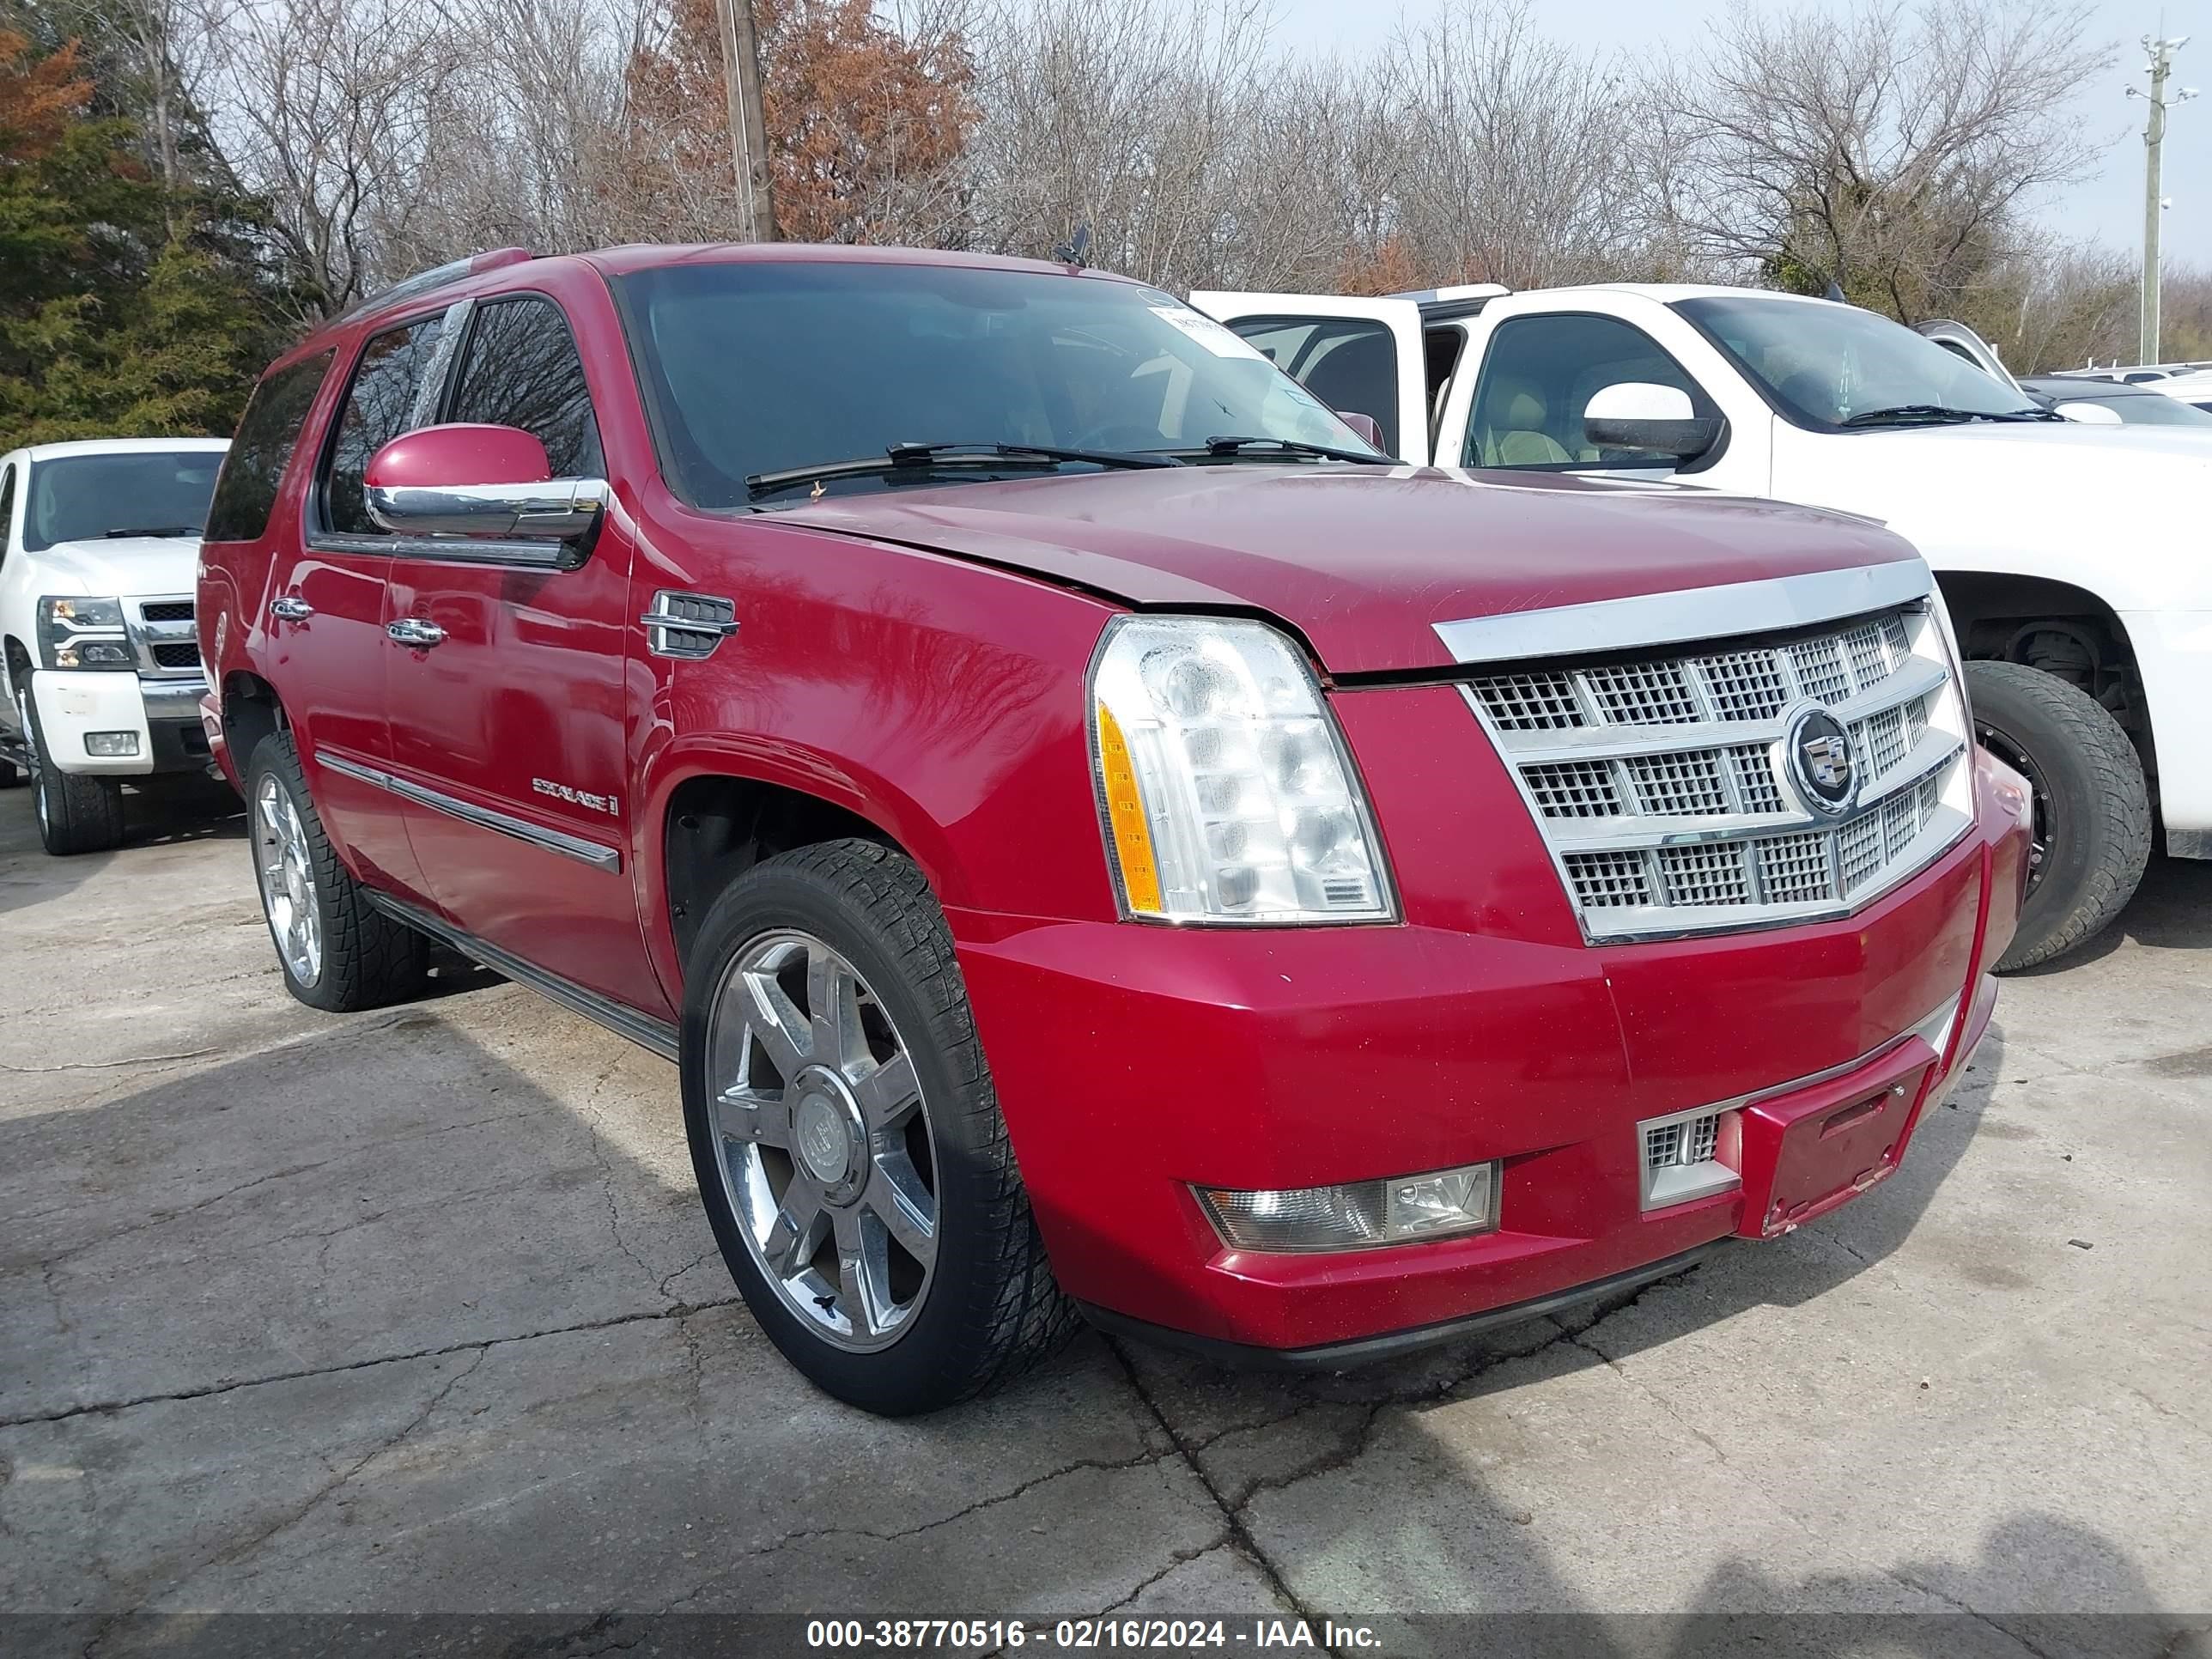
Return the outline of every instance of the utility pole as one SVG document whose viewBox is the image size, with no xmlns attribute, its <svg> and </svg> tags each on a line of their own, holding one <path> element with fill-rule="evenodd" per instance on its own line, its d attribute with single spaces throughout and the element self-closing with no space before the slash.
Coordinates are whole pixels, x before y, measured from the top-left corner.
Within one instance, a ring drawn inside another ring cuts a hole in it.
<svg viewBox="0 0 2212 1659">
<path fill-rule="evenodd" d="M 775 241 L 778 235 L 770 192 L 764 110 L 751 0 L 718 0 L 736 188 L 738 240 Z"/>
<path fill-rule="evenodd" d="M 2160 351 L 2160 244 L 2163 204 L 2160 191 L 2161 149 L 2169 107 L 2166 88 L 2175 53 L 2187 42 L 2187 36 L 2168 39 L 2144 37 L 2142 42 L 2151 59 L 2145 68 L 2150 80 L 2144 141 L 2146 147 L 2146 189 L 2139 361 L 2146 365 L 2159 362 Z M 2180 103 L 2197 94 L 2195 88 L 2184 88 L 2172 102 Z M 2128 96 L 2144 95 L 2131 86 Z"/>
</svg>

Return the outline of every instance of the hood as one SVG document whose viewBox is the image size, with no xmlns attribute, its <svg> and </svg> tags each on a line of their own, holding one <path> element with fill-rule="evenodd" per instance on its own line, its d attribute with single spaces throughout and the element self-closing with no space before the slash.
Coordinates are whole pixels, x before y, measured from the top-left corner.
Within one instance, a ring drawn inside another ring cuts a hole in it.
<svg viewBox="0 0 2212 1659">
<path fill-rule="evenodd" d="M 197 584 L 199 538 L 133 537 L 58 543 L 42 551 L 25 556 L 38 566 L 40 573 L 33 580 L 40 594 L 105 597 L 192 594 Z"/>
<path fill-rule="evenodd" d="M 1299 629 L 1332 673 L 1381 673 L 1450 666 L 1434 624 L 1474 617 L 1911 559 L 1914 549 L 1869 521 L 1772 502 L 1620 480 L 1425 469 L 1245 465 L 1094 473 L 829 498 L 777 518 L 965 556 L 1085 587 L 1140 607 L 1264 611 Z"/>
<path fill-rule="evenodd" d="M 1775 482 L 1779 491 L 1872 514 L 1917 546 L 1935 567 L 2051 576 L 2091 588 L 2118 611 L 2212 606 L 2212 582 L 2203 555 L 2206 526 L 2212 522 L 2212 445 L 2185 428 L 1975 424 L 1821 439 L 1822 465 L 1798 487 L 1778 451 Z"/>
</svg>

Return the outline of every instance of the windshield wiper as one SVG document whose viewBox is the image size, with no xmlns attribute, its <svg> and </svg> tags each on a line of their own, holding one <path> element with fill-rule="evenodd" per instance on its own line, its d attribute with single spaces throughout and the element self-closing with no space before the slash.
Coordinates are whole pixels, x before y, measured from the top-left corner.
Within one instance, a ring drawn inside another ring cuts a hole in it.
<svg viewBox="0 0 2212 1659">
<path fill-rule="evenodd" d="M 917 473 L 948 465 L 993 467 L 1011 465 L 1049 467 L 1068 463 L 1091 464 L 1107 468 L 1139 469 L 1183 465 L 1172 455 L 1157 453 L 1115 451 L 1005 442 L 941 441 L 893 443 L 879 456 L 858 458 L 751 475 L 746 480 L 749 495 L 756 498 L 800 485 L 836 478 L 914 471 Z"/>
<path fill-rule="evenodd" d="M 1984 421 L 2008 422 L 2045 419 L 2041 411 L 1994 412 L 1966 410 L 1934 404 L 1910 404 L 1865 410 L 1847 418 L 1840 424 L 1845 428 L 1915 422 L 1935 424 Z"/>
<path fill-rule="evenodd" d="M 111 529 L 103 532 L 105 538 L 177 538 L 198 535 L 200 527 L 191 526 L 166 526 L 147 528 L 130 528 Z"/>
<path fill-rule="evenodd" d="M 1304 455 L 1356 463 L 1384 464 L 1389 459 L 1375 453 L 1364 453 L 1299 441 L 1275 437 L 1223 435 L 1209 437 L 1206 441 L 1206 453 L 1214 457 L 1237 459 L 1248 449 L 1262 446 L 1279 453 Z"/>
</svg>

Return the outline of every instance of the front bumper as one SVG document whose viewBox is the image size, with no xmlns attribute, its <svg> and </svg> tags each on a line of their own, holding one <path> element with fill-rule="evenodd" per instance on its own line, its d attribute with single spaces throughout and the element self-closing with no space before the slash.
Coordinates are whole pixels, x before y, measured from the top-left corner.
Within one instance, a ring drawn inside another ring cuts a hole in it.
<svg viewBox="0 0 2212 1659">
<path fill-rule="evenodd" d="M 199 703 L 208 687 L 200 678 L 146 678 L 127 672 L 39 670 L 30 679 L 44 739 L 44 760 L 64 773 L 124 776 L 205 770 L 211 758 L 200 722 Z M 126 732 L 135 738 L 135 752 L 118 757 L 92 755 L 87 748 L 86 738 L 92 732 Z"/>
<path fill-rule="evenodd" d="M 1062 1287 L 1109 1323 L 1221 1353 L 1257 1350 L 1280 1364 L 1355 1364 L 1671 1272 L 1721 1239 L 1785 1232 L 1876 1183 L 1894 1169 L 1921 1115 L 1957 1075 L 1989 1021 L 1996 988 L 1986 973 L 2013 934 L 2026 843 L 2020 781 L 1979 757 L 1976 828 L 1930 867 L 1850 919 L 1783 931 L 1602 949 L 1421 926 L 1236 932 L 952 915 L 960 960 L 1026 1186 Z M 1200 1212 L 1190 1187 L 1294 1188 L 1407 1175 L 1493 1159 L 1502 1163 L 1498 1230 L 1480 1236 L 1328 1255 L 1268 1254 L 1227 1248 Z M 1725 1103 L 1765 1121 L 1741 1152 L 1743 1187 L 1649 1210 L 1642 1206 L 1643 1121 L 1706 1103 Z M 1880 1096 L 1886 1107 L 1866 1162 L 1827 1187 L 1779 1161 L 1786 1132 L 1812 1114 L 1812 1139 Z"/>
</svg>

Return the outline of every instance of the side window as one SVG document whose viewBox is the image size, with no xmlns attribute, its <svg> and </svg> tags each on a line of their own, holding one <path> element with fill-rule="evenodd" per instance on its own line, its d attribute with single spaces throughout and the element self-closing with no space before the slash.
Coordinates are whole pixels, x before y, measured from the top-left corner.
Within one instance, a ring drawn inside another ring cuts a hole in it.
<svg viewBox="0 0 2212 1659">
<path fill-rule="evenodd" d="M 1360 412 L 1372 416 L 1380 427 L 1386 453 L 1400 453 L 1397 352 L 1394 336 L 1386 324 L 1360 319 L 1249 318 L 1231 325 L 1235 331 L 1299 382 L 1331 410 Z"/>
<path fill-rule="evenodd" d="M 1641 330 L 1615 319 L 1593 314 L 1563 314 L 1511 319 L 1499 325 L 1485 358 L 1462 462 L 1470 467 L 1541 469 L 1647 466 L 1672 469 L 1677 462 L 1644 452 L 1601 451 L 1587 443 L 1583 413 L 1592 397 L 1604 387 L 1629 381 L 1674 387 L 1687 393 L 1699 417 L 1716 418 L 1719 410 L 1675 362 Z"/>
<path fill-rule="evenodd" d="M 413 414 L 428 372 L 437 359 L 436 344 L 443 326 L 442 313 L 372 336 L 364 348 L 332 441 L 325 483 L 325 514 L 329 529 L 349 535 L 382 536 L 388 533 L 369 518 L 365 507 L 362 476 L 369 461 L 383 446 L 417 424 Z"/>
<path fill-rule="evenodd" d="M 10 465 L 0 467 L 0 564 L 4 564 L 13 541 L 14 511 L 15 493 L 15 468 Z"/>
<path fill-rule="evenodd" d="M 217 477 L 204 538 L 210 542 L 252 541 L 264 535 L 283 477 L 315 397 L 333 361 L 333 353 L 326 351 L 265 377 L 252 393 Z"/>
<path fill-rule="evenodd" d="M 530 433 L 544 445 L 554 477 L 598 477 L 605 473 L 604 455 L 577 347 L 559 307 L 544 298 L 520 298 L 485 304 L 476 309 L 455 400 L 447 418 L 454 422 L 511 426 Z"/>
</svg>

